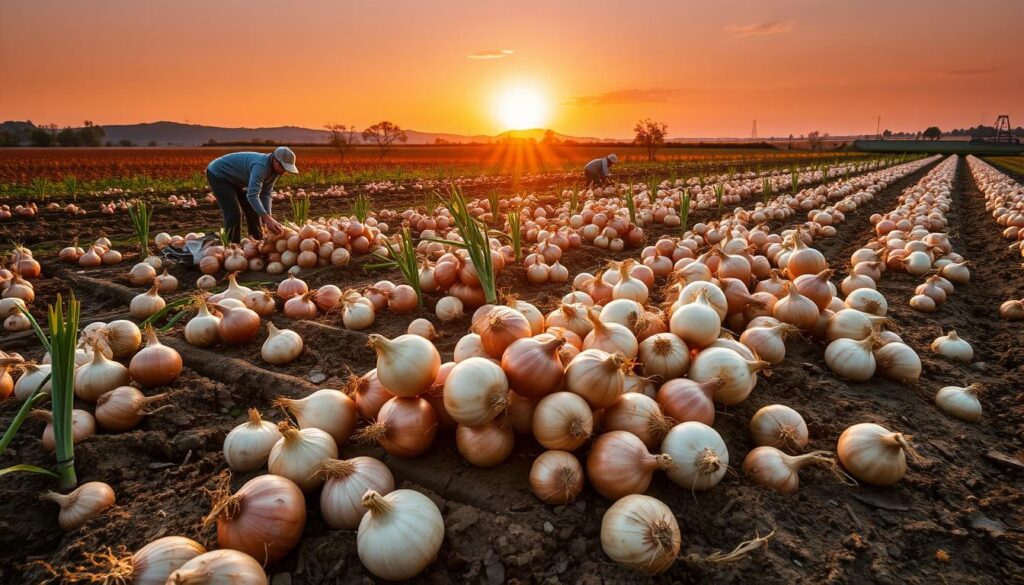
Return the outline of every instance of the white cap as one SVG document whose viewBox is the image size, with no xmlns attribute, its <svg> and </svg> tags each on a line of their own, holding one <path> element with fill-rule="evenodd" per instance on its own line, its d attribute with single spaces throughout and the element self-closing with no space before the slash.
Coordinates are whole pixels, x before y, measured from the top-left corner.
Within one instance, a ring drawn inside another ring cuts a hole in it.
<svg viewBox="0 0 1024 585">
<path fill-rule="evenodd" d="M 618 160 L 618 159 L 617 155 L 613 153 L 613 154 L 608 155 L 607 159 L 608 157 L 609 162 L 614 163 L 612 164 L 617 164 Z"/>
<path fill-rule="evenodd" d="M 296 155 L 290 148 L 282 146 L 275 149 L 273 153 L 274 158 L 282 165 L 287 172 L 293 173 L 297 173 L 299 172 L 295 164 L 296 159 Z"/>
</svg>

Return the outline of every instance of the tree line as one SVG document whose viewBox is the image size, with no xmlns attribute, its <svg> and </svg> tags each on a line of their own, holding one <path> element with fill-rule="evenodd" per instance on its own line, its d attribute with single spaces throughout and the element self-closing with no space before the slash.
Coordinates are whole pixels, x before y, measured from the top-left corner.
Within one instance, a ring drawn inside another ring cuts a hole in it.
<svg viewBox="0 0 1024 585">
<path fill-rule="evenodd" d="M 53 146 L 70 147 L 96 147 L 104 145 L 105 131 L 101 126 L 95 125 L 92 121 L 86 120 L 80 128 L 65 127 L 61 129 L 55 124 L 45 124 L 37 127 L 29 122 L 20 130 L 6 129 L 0 130 L 0 147 L 16 147 L 25 142 L 34 147 L 49 147 Z"/>
<path fill-rule="evenodd" d="M 943 131 L 937 126 L 930 126 L 923 131 L 911 132 L 894 132 L 888 129 L 884 130 L 881 137 L 884 139 L 893 138 L 910 138 L 930 140 L 938 140 L 944 136 L 955 137 L 968 137 L 973 139 L 980 138 L 995 138 L 997 129 L 993 126 L 978 125 L 973 127 L 956 129 L 947 132 Z M 1024 137 L 1024 127 L 1018 126 L 1012 130 L 1013 136 L 1020 137 Z"/>
</svg>

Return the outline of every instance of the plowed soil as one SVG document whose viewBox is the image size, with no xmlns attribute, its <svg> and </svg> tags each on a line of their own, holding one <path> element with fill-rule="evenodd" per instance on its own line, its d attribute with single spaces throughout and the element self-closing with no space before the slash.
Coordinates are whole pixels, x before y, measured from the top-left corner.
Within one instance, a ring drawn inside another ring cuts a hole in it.
<svg viewBox="0 0 1024 585">
<path fill-rule="evenodd" d="M 906 303 L 920 279 L 888 272 L 879 284 L 902 337 L 922 358 L 923 373 L 918 384 L 909 387 L 877 377 L 863 384 L 839 380 L 824 367 L 824 344 L 800 339 L 790 341 L 785 361 L 762 376 L 748 401 L 718 412 L 714 426 L 728 444 L 731 473 L 712 491 L 691 493 L 657 474 L 648 493 L 670 505 L 682 530 L 681 560 L 655 582 L 784 583 L 1024 583 L 1024 466 L 997 461 L 999 456 L 1024 461 L 1024 359 L 1022 326 L 998 319 L 998 304 L 1024 295 L 1019 259 L 1007 250 L 962 160 L 949 216 L 954 249 L 973 262 L 971 283 L 960 287 L 935 315 L 916 314 Z M 307 346 L 299 360 L 281 368 L 269 366 L 260 359 L 260 340 L 243 346 L 203 350 L 186 346 L 179 324 L 166 339 L 184 355 L 187 371 L 171 386 L 165 406 L 127 434 L 99 433 L 75 447 L 79 481 L 106 481 L 117 492 L 118 506 L 69 534 L 57 527 L 57 508 L 36 498 L 54 484 L 41 476 L 14 473 L 0 479 L 0 583 L 38 583 L 85 563 L 85 553 L 107 547 L 130 552 L 163 535 L 185 535 L 215 547 L 215 535 L 199 526 L 210 507 L 206 495 L 226 466 L 220 451 L 224 437 L 253 406 L 271 421 L 283 418 L 270 404 L 275 395 L 303 396 L 318 387 L 341 387 L 351 370 L 359 375 L 375 367 L 375 356 L 365 343 L 366 333 L 401 335 L 414 317 L 430 317 L 441 336 L 437 343 L 445 360 L 468 327 L 468 319 L 442 324 L 425 308 L 404 316 L 385 311 L 367 332 L 346 331 L 335 314 L 300 323 L 275 314 L 273 322 L 300 332 Z M 472 467 L 457 453 L 451 431 L 446 429 L 424 457 L 398 460 L 374 445 L 344 444 L 341 458 L 370 454 L 389 465 L 399 486 L 423 491 L 439 505 L 447 530 L 439 558 L 415 581 L 427 583 L 631 583 L 651 580 L 614 564 L 600 550 L 600 522 L 610 503 L 588 487 L 573 505 L 545 506 L 530 493 L 527 478 L 532 461 L 544 448 L 521 436 L 509 461 L 489 470 Z M 893 487 L 843 485 L 823 470 L 804 470 L 798 495 L 780 495 L 757 486 L 740 475 L 739 465 L 753 445 L 746 432 L 750 417 L 761 407 L 779 402 L 800 411 L 811 430 L 808 449 L 834 451 L 839 434 L 851 424 L 870 421 L 912 436 L 921 459 L 911 461 L 906 477 Z M 355 531 L 331 531 L 320 518 L 318 495 L 308 496 L 308 517 L 302 541 L 288 557 L 266 568 L 274 583 L 321 584 L 374 582 L 355 556 Z M 125 314 L 128 300 L 142 289 L 128 286 L 123 274 L 131 264 L 82 272 L 47 261 L 41 300 L 71 287 L 83 297 L 87 314 L 109 320 Z M 848 215 L 835 238 L 816 242 L 842 278 L 851 253 L 872 237 L 871 214 L 891 210 L 902 190 L 925 174 L 930 166 L 887 188 L 870 204 Z M 974 425 L 949 418 L 936 409 L 932 398 L 941 387 L 985 383 L 984 417 Z M 0 463 L 48 464 L 52 458 L 41 446 L 42 423 L 28 421 Z M 397 272 L 365 273 L 359 257 L 345 268 L 319 271 L 307 278 L 311 285 L 365 286 L 383 278 L 400 281 Z M 554 307 L 570 285 L 528 286 L 518 266 L 501 275 L 501 284 L 546 311 Z M 975 347 L 973 364 L 955 364 L 928 350 L 932 339 L 953 329 Z M 573 274 L 596 269 L 609 259 L 637 256 L 637 249 L 614 254 L 588 247 L 568 253 L 563 261 Z M 768 542 L 732 563 L 713 563 L 704 557 L 770 533 Z M 0 347 L 39 357 L 37 346 L 28 333 L 0 336 Z M 6 427 L 20 405 L 11 399 L 0 403 L 0 426 Z M 173 268 L 186 290 L 199 274 L 190 269 Z M 257 473 L 232 477 L 235 489 Z M 96 224 L 86 222 L 76 228 L 95 234 Z M 651 239 L 667 230 L 653 228 Z"/>
</svg>

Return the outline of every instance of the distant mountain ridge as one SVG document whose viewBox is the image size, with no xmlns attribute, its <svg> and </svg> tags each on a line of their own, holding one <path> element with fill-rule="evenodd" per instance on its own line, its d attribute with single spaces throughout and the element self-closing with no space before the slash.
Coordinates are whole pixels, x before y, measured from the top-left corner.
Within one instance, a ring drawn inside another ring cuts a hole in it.
<svg viewBox="0 0 1024 585">
<path fill-rule="evenodd" d="M 233 128 L 163 121 L 158 122 L 120 125 L 101 125 L 106 134 L 104 140 L 116 144 L 126 140 L 136 145 L 146 145 L 153 143 L 162 146 L 196 146 L 211 143 L 232 143 L 266 141 L 283 144 L 327 144 L 330 135 L 329 131 L 292 126 L 263 127 L 253 128 Z M 435 133 L 406 130 L 407 144 L 466 143 L 487 143 L 498 142 L 509 138 L 543 140 L 546 129 L 509 130 L 496 136 L 484 135 L 464 135 L 448 133 Z M 6 121 L 0 124 L 0 131 L 6 131 L 22 138 L 22 143 L 27 142 L 28 136 L 37 127 L 27 122 Z M 554 133 L 555 138 L 561 141 L 590 142 L 601 142 L 602 139 L 590 137 L 576 137 Z"/>
</svg>

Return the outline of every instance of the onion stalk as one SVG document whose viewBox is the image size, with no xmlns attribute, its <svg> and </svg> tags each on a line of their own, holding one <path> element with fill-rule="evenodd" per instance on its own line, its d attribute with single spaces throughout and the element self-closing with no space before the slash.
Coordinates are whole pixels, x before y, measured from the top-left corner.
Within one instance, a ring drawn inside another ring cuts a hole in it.
<svg viewBox="0 0 1024 585">
<path fill-rule="evenodd" d="M 444 203 L 450 212 L 454 223 L 463 241 L 459 242 L 448 240 L 434 240 L 446 244 L 467 250 L 488 304 L 494 304 L 498 302 L 496 287 L 496 280 L 489 241 L 486 230 L 472 214 L 469 210 L 465 197 L 460 186 L 456 185 L 450 188 L 449 197 Z"/>
<path fill-rule="evenodd" d="M 48 311 L 49 336 L 45 335 L 33 317 L 24 308 L 20 309 L 29 319 L 41 343 L 51 356 L 51 407 L 56 459 L 56 472 L 30 465 L 18 465 L 7 469 L 47 474 L 57 478 L 61 489 L 72 489 L 77 483 L 74 462 L 74 451 L 72 421 L 74 402 L 75 359 L 78 342 L 80 303 L 72 293 L 65 313 L 62 295 L 58 294 L 55 305 L 50 305 Z M 41 384 L 25 404 L 33 403 L 41 390 Z"/>
<path fill-rule="evenodd" d="M 396 247 L 389 239 L 385 243 L 391 257 L 386 257 L 375 252 L 373 254 L 382 261 L 365 267 L 368 269 L 387 268 L 396 268 L 401 271 L 406 281 L 415 291 L 418 305 L 424 306 L 420 281 L 419 266 L 416 248 L 411 235 L 409 228 L 405 227 L 402 231 L 400 241 Z"/>
</svg>

